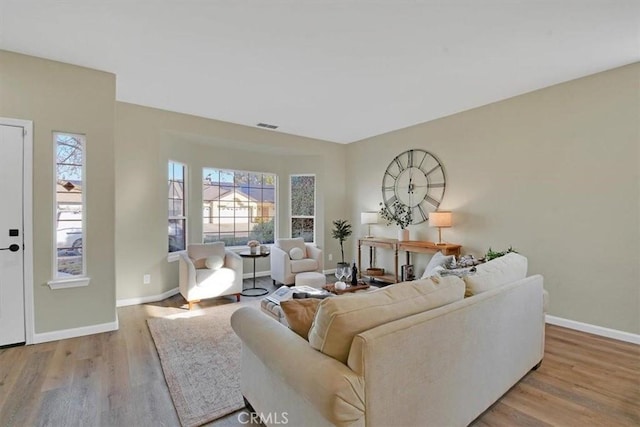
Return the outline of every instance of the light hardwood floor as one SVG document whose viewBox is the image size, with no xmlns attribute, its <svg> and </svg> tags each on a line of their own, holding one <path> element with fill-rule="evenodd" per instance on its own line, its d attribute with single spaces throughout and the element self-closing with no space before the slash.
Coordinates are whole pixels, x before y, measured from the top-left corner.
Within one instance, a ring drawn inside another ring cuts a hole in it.
<svg viewBox="0 0 640 427">
<path fill-rule="evenodd" d="M 165 382 L 157 354 L 146 324 L 146 319 L 180 312 L 187 306 L 179 295 L 160 302 L 119 308 L 120 331 L 36 345 L 0 349 L 0 426 L 180 426 Z M 554 326 L 547 326 L 545 359 L 541 367 L 526 376 L 471 425 L 479 426 L 640 426 L 640 346 L 608 339 Z M 212 426 L 241 426 L 237 413 L 214 422 Z M 202 301 L 195 309 L 234 302 L 235 298 Z M 269 278 L 261 278 L 258 285 L 274 289 Z M 242 297 L 243 301 L 257 299 Z M 252 285 L 245 281 L 245 287 Z"/>
</svg>

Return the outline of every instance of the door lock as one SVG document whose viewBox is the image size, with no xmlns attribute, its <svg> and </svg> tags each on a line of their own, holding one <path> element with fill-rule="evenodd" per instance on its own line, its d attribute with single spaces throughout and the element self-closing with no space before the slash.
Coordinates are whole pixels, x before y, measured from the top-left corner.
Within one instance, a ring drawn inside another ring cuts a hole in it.
<svg viewBox="0 0 640 427">
<path fill-rule="evenodd" d="M 0 248 L 0 250 L 8 250 L 12 252 L 17 252 L 20 248 L 21 247 L 17 244 L 11 244 L 9 247 L 5 248 Z"/>
</svg>

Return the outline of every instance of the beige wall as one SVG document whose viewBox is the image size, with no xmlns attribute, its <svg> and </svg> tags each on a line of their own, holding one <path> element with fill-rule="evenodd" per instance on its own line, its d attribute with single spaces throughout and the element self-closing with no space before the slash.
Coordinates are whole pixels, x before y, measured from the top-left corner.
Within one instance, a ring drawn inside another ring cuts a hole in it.
<svg viewBox="0 0 640 427">
<path fill-rule="evenodd" d="M 447 189 L 441 209 L 454 211 L 454 228 L 442 230 L 444 240 L 463 244 L 465 251 L 480 256 L 489 248 L 504 249 L 511 245 L 529 258 L 529 272 L 543 274 L 551 299 L 550 315 L 634 333 L 640 333 L 640 155 L 639 150 L 640 88 L 640 64 L 635 64 L 545 89 L 469 111 L 351 144 L 347 147 L 349 161 L 355 166 L 349 169 L 348 180 L 355 185 L 348 190 L 354 199 L 350 209 L 353 219 L 362 211 L 376 209 L 381 198 L 382 173 L 394 156 L 407 149 L 420 148 L 434 153 L 444 165 L 447 176 Z M 414 238 L 436 240 L 438 232 L 425 223 L 410 227 Z M 371 227 L 374 235 L 396 236 L 396 228 L 378 225 Z M 420 275 L 428 259 L 426 255 L 415 259 Z M 382 256 L 380 261 L 389 265 L 389 258 Z"/>
<path fill-rule="evenodd" d="M 189 164 L 192 182 L 200 181 L 200 168 L 209 166 L 276 173 L 280 179 L 279 236 L 287 235 L 288 174 L 315 173 L 318 178 L 318 244 L 335 257 L 330 263 L 325 256 L 326 268 L 331 268 L 339 256 L 339 246 L 330 234 L 332 219 L 350 218 L 356 233 L 347 243 L 347 260 L 354 258 L 356 237 L 365 233 L 359 222 L 360 211 L 377 210 L 383 173 L 392 157 L 409 148 L 424 148 L 438 156 L 447 170 L 447 191 L 441 208 L 454 210 L 454 227 L 443 231 L 445 240 L 462 243 L 466 252 L 482 255 L 490 246 L 498 250 L 512 245 L 530 259 L 530 272 L 543 274 L 551 297 L 551 315 L 635 333 L 640 333 L 640 236 L 639 64 L 623 67 L 345 146 L 127 104 L 115 102 L 115 76 L 107 73 L 36 58 L 0 51 L 0 116 L 34 121 L 34 288 L 36 333 L 114 322 L 115 298 L 123 299 L 157 295 L 177 287 L 177 265 L 166 260 L 166 165 L 169 158 Z M 52 167 L 54 130 L 87 134 L 87 266 L 91 281 L 89 287 L 52 291 L 45 284 L 52 276 L 53 221 Z M 200 187 L 190 187 L 189 238 L 200 241 Z M 435 240 L 438 232 L 423 224 L 411 227 L 414 238 Z M 396 236 L 394 227 L 372 226 L 373 235 Z M 414 260 L 420 274 L 429 257 L 420 255 Z M 152 284 L 142 285 L 142 274 L 152 274 Z M 391 260 L 381 254 L 379 265 Z M 265 261 L 256 270 L 269 269 Z"/>
<path fill-rule="evenodd" d="M 115 322 L 114 209 L 114 157 L 113 134 L 115 87 L 115 76 L 112 74 L 8 52 L 0 50 L 0 116 L 34 121 L 33 205 L 35 332 L 40 333 Z M 88 287 L 52 290 L 45 284 L 52 279 L 54 238 L 53 223 L 53 131 L 64 131 L 86 135 L 86 194 L 87 238 L 84 246 L 87 257 L 87 271 L 91 281 Z"/>
<path fill-rule="evenodd" d="M 157 295 L 177 287 L 178 264 L 167 260 L 167 202 L 166 197 L 167 163 L 169 159 L 185 163 L 189 168 L 188 234 L 190 242 L 200 242 L 202 238 L 202 204 L 201 171 L 204 166 L 278 174 L 279 194 L 278 236 L 289 236 L 288 211 L 288 175 L 299 173 L 314 173 L 317 178 L 317 244 L 335 257 L 339 250 L 337 244 L 330 236 L 331 220 L 345 216 L 346 148 L 342 145 L 309 139 L 123 103 L 116 103 L 116 206 L 117 218 L 116 231 L 117 299 L 128 299 Z M 257 262 L 256 271 L 269 271 L 268 258 Z M 142 285 L 143 274 L 151 274 L 151 284 Z M 252 272 L 252 265 L 248 259 L 245 263 L 245 273 Z"/>
</svg>

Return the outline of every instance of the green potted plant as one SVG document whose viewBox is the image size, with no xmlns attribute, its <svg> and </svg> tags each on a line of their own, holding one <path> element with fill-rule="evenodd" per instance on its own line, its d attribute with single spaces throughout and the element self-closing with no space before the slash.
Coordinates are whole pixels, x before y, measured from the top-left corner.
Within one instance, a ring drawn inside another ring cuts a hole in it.
<svg viewBox="0 0 640 427">
<path fill-rule="evenodd" d="M 485 256 L 485 260 L 488 261 L 505 255 L 508 253 L 518 253 L 510 246 L 507 250 L 503 251 L 494 251 L 490 246 Z"/>
<path fill-rule="evenodd" d="M 387 225 L 395 224 L 400 227 L 399 240 L 409 240 L 407 227 L 411 224 L 413 220 L 411 210 L 408 206 L 402 203 L 398 200 L 395 200 L 389 208 L 381 202 L 380 204 L 381 208 L 379 213 L 382 219 L 386 221 Z"/>
<path fill-rule="evenodd" d="M 341 261 L 338 265 L 338 267 L 343 266 L 347 266 L 350 264 L 345 263 L 344 256 L 344 251 L 343 244 L 346 240 L 352 233 L 352 227 L 350 223 L 346 220 L 338 219 L 333 221 L 332 237 L 338 240 L 340 245 L 341 253 Z"/>
</svg>

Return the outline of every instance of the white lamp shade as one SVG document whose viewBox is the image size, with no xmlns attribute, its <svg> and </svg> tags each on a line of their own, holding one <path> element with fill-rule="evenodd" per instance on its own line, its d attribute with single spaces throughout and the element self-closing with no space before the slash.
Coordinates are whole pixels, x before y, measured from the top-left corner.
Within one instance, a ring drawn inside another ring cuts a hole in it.
<svg viewBox="0 0 640 427">
<path fill-rule="evenodd" d="M 362 212 L 361 215 L 361 223 L 364 224 L 374 224 L 378 223 L 378 213 L 376 212 Z"/>
<path fill-rule="evenodd" d="M 446 228 L 452 226 L 452 213 L 444 211 L 439 211 L 435 212 L 431 212 L 429 215 L 429 227 L 437 227 Z"/>
</svg>

